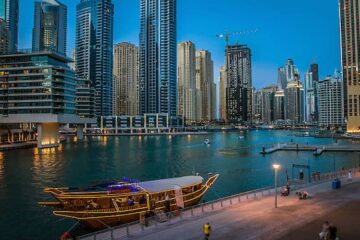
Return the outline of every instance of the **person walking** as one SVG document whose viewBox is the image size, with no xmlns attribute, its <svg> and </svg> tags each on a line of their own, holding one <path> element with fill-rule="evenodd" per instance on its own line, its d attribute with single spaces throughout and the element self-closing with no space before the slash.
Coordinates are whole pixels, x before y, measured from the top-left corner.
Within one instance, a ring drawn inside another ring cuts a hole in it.
<svg viewBox="0 0 360 240">
<path fill-rule="evenodd" d="M 209 240 L 211 231 L 211 228 L 210 223 L 205 223 L 207 224 L 204 224 L 203 228 L 203 232 L 205 237 L 204 236 L 204 240 Z"/>
<path fill-rule="evenodd" d="M 352 181 L 352 172 L 353 171 L 349 170 L 348 175 L 348 180 L 349 182 Z"/>
<path fill-rule="evenodd" d="M 322 230 L 319 234 L 319 236 L 320 240 L 327 240 L 329 237 L 329 223 L 330 222 L 326 221 L 323 223 Z"/>
</svg>

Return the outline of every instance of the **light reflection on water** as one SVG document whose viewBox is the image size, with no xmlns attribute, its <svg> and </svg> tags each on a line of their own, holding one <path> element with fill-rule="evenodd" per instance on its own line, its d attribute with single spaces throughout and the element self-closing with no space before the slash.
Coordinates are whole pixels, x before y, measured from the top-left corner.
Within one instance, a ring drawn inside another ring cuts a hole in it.
<svg viewBox="0 0 360 240">
<path fill-rule="evenodd" d="M 67 186 L 86 185 L 98 180 L 111 179 L 118 179 L 123 176 L 146 180 L 181 176 L 196 173 L 206 177 L 209 172 L 221 174 L 219 179 L 204 198 L 208 200 L 240 192 L 271 185 L 273 181 L 273 171 L 271 167 L 274 162 L 279 163 L 282 167 L 278 178 L 283 181 L 285 177 L 284 173 L 286 169 L 291 173 L 291 164 L 310 164 L 311 170 L 325 172 L 333 169 L 334 161 L 336 169 L 357 165 L 359 161 L 359 154 L 326 153 L 316 159 L 311 152 L 279 152 L 269 155 L 263 156 L 259 154 L 262 145 L 269 143 L 288 142 L 292 139 L 300 143 L 332 143 L 331 139 L 298 138 L 291 136 L 289 131 L 245 131 L 243 132 L 218 132 L 203 136 L 191 135 L 180 136 L 98 137 L 86 138 L 82 141 L 72 141 L 68 140 L 57 149 L 27 149 L 2 153 L 0 155 L 0 227 L 10 239 L 27 239 L 22 236 L 31 236 L 35 239 L 53 239 L 72 226 L 74 222 L 69 220 L 62 220 L 51 215 L 51 209 L 41 208 L 37 205 L 38 201 L 46 200 L 49 196 L 42 192 L 44 187 L 55 186 Z M 220 149 L 237 148 L 237 152 L 223 153 Z M 203 143 L 208 138 L 212 141 L 208 147 Z M 239 139 L 239 135 L 244 135 L 245 139 Z"/>
</svg>

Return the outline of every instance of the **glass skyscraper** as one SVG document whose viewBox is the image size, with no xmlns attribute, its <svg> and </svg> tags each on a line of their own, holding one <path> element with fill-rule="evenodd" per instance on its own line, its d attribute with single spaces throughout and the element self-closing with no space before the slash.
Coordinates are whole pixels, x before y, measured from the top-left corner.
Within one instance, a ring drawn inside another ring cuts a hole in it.
<svg viewBox="0 0 360 240">
<path fill-rule="evenodd" d="M 41 1 L 36 1 L 34 9 L 35 11 L 34 16 L 33 39 L 32 44 L 33 50 L 38 51 L 49 50 L 58 52 L 66 55 L 66 44 L 67 22 L 67 7 L 63 4 L 56 0 L 43 0 Z"/>
<path fill-rule="evenodd" d="M 140 113 L 165 113 L 171 116 L 175 116 L 177 112 L 177 79 L 176 75 L 177 69 L 177 59 L 176 55 L 177 50 L 176 37 L 176 0 L 140 0 L 140 50 L 139 54 L 140 68 Z"/>
<path fill-rule="evenodd" d="M 113 64 L 113 24 L 114 6 L 111 0 L 83 0 L 77 5 L 76 26 L 76 67 L 77 77 L 80 79 L 90 79 L 95 89 L 95 112 L 97 116 L 107 116 L 112 115 L 112 90 L 113 74 L 112 70 Z"/>
<path fill-rule="evenodd" d="M 18 44 L 18 29 L 19 9 L 19 5 L 18 0 L 0 0 L 0 18 L 6 21 L 6 23 L 9 33 L 9 51 L 14 52 L 17 50 Z"/>
</svg>

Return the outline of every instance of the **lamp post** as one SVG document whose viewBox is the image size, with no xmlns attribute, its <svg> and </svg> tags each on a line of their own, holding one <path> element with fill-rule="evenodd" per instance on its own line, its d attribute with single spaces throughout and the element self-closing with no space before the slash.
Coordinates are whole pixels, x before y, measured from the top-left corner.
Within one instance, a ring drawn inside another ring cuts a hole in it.
<svg viewBox="0 0 360 240">
<path fill-rule="evenodd" d="M 275 180 L 274 184 L 275 192 L 275 208 L 279 207 L 277 205 L 277 174 L 278 170 L 280 167 L 280 165 L 278 164 L 273 164 L 273 166 L 275 173 Z"/>
</svg>

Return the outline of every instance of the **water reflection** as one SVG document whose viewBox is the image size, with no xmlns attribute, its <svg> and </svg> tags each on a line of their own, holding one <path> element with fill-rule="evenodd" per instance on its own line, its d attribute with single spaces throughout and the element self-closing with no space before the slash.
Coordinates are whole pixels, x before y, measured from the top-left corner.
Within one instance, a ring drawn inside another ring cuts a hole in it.
<svg viewBox="0 0 360 240">
<path fill-rule="evenodd" d="M 2 152 L 0 152 L 0 181 L 2 182 L 4 178 L 4 172 L 5 170 L 4 163 L 5 159 L 4 161 L 5 156 L 4 158 L 4 153 Z"/>
</svg>

